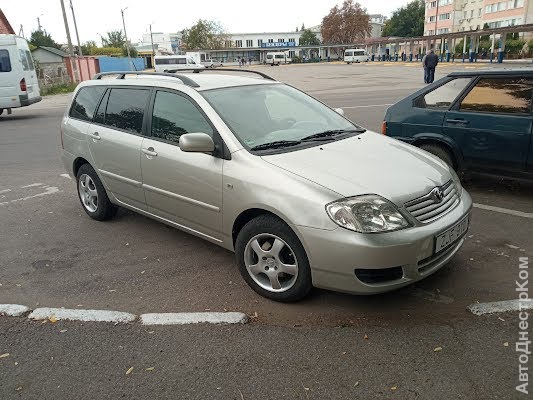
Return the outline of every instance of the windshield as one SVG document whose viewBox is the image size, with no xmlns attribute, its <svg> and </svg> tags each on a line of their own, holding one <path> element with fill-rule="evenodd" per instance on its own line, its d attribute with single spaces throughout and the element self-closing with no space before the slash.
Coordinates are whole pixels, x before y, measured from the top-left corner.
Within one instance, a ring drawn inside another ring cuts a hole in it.
<svg viewBox="0 0 533 400">
<path fill-rule="evenodd" d="M 325 105 L 296 89 L 283 84 L 269 84 L 216 89 L 200 92 L 218 113 L 242 144 L 248 150 L 264 144 L 282 141 L 299 141 L 315 134 L 332 131 L 351 131 L 361 129 Z M 333 136 L 328 140 L 337 140 Z"/>
</svg>

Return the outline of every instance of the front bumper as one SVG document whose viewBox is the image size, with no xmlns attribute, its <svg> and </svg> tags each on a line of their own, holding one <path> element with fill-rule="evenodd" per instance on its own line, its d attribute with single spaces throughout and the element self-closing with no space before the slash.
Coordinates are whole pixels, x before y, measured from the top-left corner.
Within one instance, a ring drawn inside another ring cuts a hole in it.
<svg viewBox="0 0 533 400">
<path fill-rule="evenodd" d="M 369 294 L 380 293 L 400 288 L 429 276 L 448 262 L 464 243 L 464 237 L 458 240 L 445 249 L 434 255 L 435 236 L 444 232 L 470 213 L 472 206 L 472 199 L 464 189 L 461 200 L 455 208 L 439 219 L 429 224 L 388 233 L 376 234 L 362 234 L 339 228 L 329 231 L 305 227 L 296 227 L 304 243 L 311 267 L 313 285 L 320 288 L 355 294 Z M 366 279 L 361 280 L 358 276 L 361 270 L 381 276 L 376 282 L 370 282 Z"/>
</svg>

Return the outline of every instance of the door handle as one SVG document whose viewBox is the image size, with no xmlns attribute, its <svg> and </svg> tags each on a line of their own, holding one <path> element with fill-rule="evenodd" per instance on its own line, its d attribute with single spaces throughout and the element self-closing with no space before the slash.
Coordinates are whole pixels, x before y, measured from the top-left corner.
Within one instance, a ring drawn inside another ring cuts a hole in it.
<svg viewBox="0 0 533 400">
<path fill-rule="evenodd" d="M 94 140 L 101 140 L 101 137 L 100 137 L 98 132 L 96 132 L 93 134 L 89 133 L 88 136 L 90 137 Z"/>
<path fill-rule="evenodd" d="M 153 147 L 149 147 L 148 149 L 144 149 L 143 147 L 142 151 L 145 155 L 153 157 L 155 157 L 159 154 L 156 152 L 155 152 Z"/>
<path fill-rule="evenodd" d="M 456 124 L 462 124 L 466 125 L 470 123 L 469 121 L 462 119 L 447 119 L 446 121 L 447 123 Z"/>
</svg>

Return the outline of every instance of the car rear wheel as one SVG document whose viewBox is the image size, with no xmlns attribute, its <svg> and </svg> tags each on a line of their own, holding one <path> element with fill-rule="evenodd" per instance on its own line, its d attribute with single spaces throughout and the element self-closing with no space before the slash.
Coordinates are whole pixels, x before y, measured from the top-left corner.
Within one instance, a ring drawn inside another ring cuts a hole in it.
<svg viewBox="0 0 533 400">
<path fill-rule="evenodd" d="M 298 238 L 289 226 L 276 217 L 267 215 L 257 217 L 246 224 L 239 233 L 235 244 L 237 262 L 241 275 L 251 288 L 259 294 L 272 300 L 284 302 L 291 302 L 300 300 L 308 294 L 312 287 L 311 275 L 309 263 L 305 250 Z"/>
<path fill-rule="evenodd" d="M 109 199 L 104 187 L 94 169 L 88 164 L 84 164 L 79 168 L 77 175 L 77 182 L 78 196 L 84 210 L 91 218 L 100 221 L 110 220 L 117 212 L 117 207 Z"/>
<path fill-rule="evenodd" d="M 4 111 L 5 110 L 0 108 L 0 115 L 2 115 Z"/>
<path fill-rule="evenodd" d="M 448 165 L 455 170 L 457 168 L 454 164 L 453 158 L 450 152 L 442 146 L 434 144 L 424 144 L 420 146 L 421 149 L 426 151 L 436 156 L 446 163 Z"/>
</svg>

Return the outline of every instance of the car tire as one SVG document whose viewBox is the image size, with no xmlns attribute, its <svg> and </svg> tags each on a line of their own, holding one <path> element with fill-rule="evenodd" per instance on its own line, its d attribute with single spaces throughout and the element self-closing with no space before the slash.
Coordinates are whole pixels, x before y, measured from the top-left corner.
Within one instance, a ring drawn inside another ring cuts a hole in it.
<svg viewBox="0 0 533 400">
<path fill-rule="evenodd" d="M 311 271 L 307 255 L 303 246 L 294 231 L 284 222 L 275 216 L 264 215 L 255 218 L 247 223 L 238 234 L 235 246 L 236 260 L 242 277 L 253 290 L 262 296 L 278 302 L 294 302 L 303 299 L 310 291 L 312 287 Z"/>
<path fill-rule="evenodd" d="M 4 111 L 4 109 L 0 108 L 0 115 L 2 115 Z"/>
<path fill-rule="evenodd" d="M 449 151 L 443 147 L 439 145 L 433 144 L 422 144 L 420 148 L 436 156 L 446 163 L 449 166 L 455 170 L 456 166 L 455 167 L 453 157 Z"/>
<path fill-rule="evenodd" d="M 108 197 L 105 189 L 94 169 L 88 164 L 83 164 L 79 169 L 76 177 L 78 197 L 83 208 L 90 218 L 100 221 L 105 221 L 113 218 L 116 214 L 118 207 L 111 202 Z"/>
</svg>

